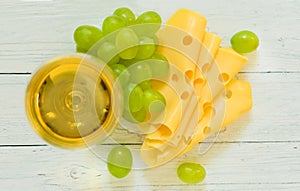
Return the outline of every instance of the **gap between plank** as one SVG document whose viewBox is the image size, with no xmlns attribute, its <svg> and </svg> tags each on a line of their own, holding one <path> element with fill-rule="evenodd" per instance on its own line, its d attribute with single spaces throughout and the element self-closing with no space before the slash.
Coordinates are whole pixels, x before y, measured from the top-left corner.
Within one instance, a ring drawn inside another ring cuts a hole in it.
<svg viewBox="0 0 300 191">
<path fill-rule="evenodd" d="M 202 142 L 197 144 L 261 144 L 274 144 L 291 143 L 300 143 L 300 140 L 296 140 L 298 141 L 227 141 L 217 142 Z M 47 147 L 51 145 L 45 144 L 30 144 L 22 145 L 20 144 L 16 145 L 10 144 L 12 145 L 7 144 L 9 145 L 0 145 L 0 148 L 7 147 Z M 112 145 L 127 145 L 131 146 L 138 145 L 142 145 L 142 143 L 118 143 L 120 144 L 112 143 L 105 143 L 102 145 L 106 146 L 105 145 L 109 146 Z"/>
</svg>

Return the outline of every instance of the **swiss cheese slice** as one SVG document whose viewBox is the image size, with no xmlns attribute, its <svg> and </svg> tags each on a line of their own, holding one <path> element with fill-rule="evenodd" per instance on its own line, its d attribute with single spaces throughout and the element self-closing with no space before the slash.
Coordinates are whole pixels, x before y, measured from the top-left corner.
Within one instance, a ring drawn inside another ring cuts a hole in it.
<svg viewBox="0 0 300 191">
<path fill-rule="evenodd" d="M 215 100 L 216 104 L 213 105 L 214 114 L 212 115 L 217 116 L 211 118 L 212 122 L 208 120 L 211 113 L 206 114 L 206 116 L 200 122 L 196 128 L 197 130 L 193 139 L 193 140 L 184 152 L 188 151 L 195 145 L 202 141 L 204 137 L 212 133 L 218 132 L 222 128 L 226 126 L 231 123 L 244 113 L 248 111 L 252 108 L 252 93 L 250 83 L 238 80 L 233 80 L 225 87 L 227 91 L 223 93 L 226 94 L 225 99 L 223 95 L 218 97 L 218 100 Z M 222 125 L 218 126 L 211 124 L 214 120 L 218 121 L 222 120 Z M 226 106 L 221 106 L 223 103 L 222 99 L 224 99 Z M 225 109 L 225 113 L 221 108 Z"/>
<path fill-rule="evenodd" d="M 185 9 L 179 9 L 176 13 L 172 15 L 170 19 L 166 22 L 166 25 L 168 25 L 176 27 L 185 31 L 191 35 L 191 36 L 196 37 L 201 43 L 202 41 L 207 21 L 205 17 L 198 13 L 191 10 Z"/>
<path fill-rule="evenodd" d="M 159 39 L 160 46 L 157 51 L 161 53 L 169 60 L 169 62 L 174 64 L 182 70 L 191 81 L 193 81 L 195 76 L 194 73 L 195 69 L 199 56 L 199 52 L 204 37 L 206 24 L 207 22 L 206 18 L 198 13 L 187 9 L 179 9 L 166 23 L 166 25 L 162 29 L 158 31 L 157 35 Z"/>
<path fill-rule="evenodd" d="M 225 84 L 228 84 L 233 77 L 239 72 L 247 61 L 247 57 L 241 55 L 236 52 L 231 48 L 220 48 L 216 57 L 215 60 L 219 68 L 220 72 L 219 80 L 223 80 Z"/>
<path fill-rule="evenodd" d="M 161 146 L 162 142 L 156 142 L 156 146 L 149 146 L 147 141 L 144 142 L 141 149 L 141 155 L 144 160 L 148 165 L 154 167 L 163 164 L 184 153 L 190 150 L 194 146 L 211 134 L 218 131 L 227 125 L 231 122 L 236 119 L 245 112 L 251 109 L 252 105 L 251 88 L 249 83 L 237 80 L 232 80 L 226 87 L 226 92 L 232 92 L 225 98 L 226 107 L 225 111 L 221 111 L 220 108 L 224 108 L 223 104 L 223 100 L 220 101 L 216 100 L 214 101 L 216 104 L 205 112 L 204 116 L 198 123 L 197 127 L 188 127 L 191 128 L 195 128 L 194 136 L 188 140 L 182 139 L 180 143 L 177 147 L 166 145 Z M 219 127 L 215 127 L 211 124 L 211 120 L 216 120 L 213 116 L 217 116 L 219 121 L 223 121 L 222 122 Z M 219 96 L 218 99 L 224 99 L 224 96 Z M 221 115 L 216 114 L 221 112 Z M 182 151 L 182 146 L 184 148 Z"/>
<path fill-rule="evenodd" d="M 167 102 L 163 120 L 158 123 L 152 124 L 156 130 L 146 135 L 144 142 L 141 148 L 141 156 L 148 165 L 154 167 L 165 163 L 186 152 L 199 142 L 203 140 L 212 133 L 216 132 L 233 121 L 243 113 L 247 111 L 252 107 L 251 88 L 249 83 L 237 80 L 233 80 L 234 76 L 239 72 L 247 60 L 247 58 L 237 53 L 230 48 L 220 48 L 221 38 L 213 33 L 205 31 L 206 20 L 202 15 L 186 9 L 179 9 L 167 22 L 165 27 L 158 31 L 157 36 L 158 36 L 160 45 L 157 50 L 167 58 L 171 67 L 170 75 L 165 84 L 158 82 L 153 82 L 153 88 L 161 92 L 164 96 Z"/>
</svg>

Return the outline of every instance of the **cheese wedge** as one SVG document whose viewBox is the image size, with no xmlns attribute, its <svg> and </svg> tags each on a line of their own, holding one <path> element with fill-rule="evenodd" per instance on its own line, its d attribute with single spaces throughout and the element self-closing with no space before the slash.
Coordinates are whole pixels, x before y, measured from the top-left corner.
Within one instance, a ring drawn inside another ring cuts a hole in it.
<svg viewBox="0 0 300 191">
<path fill-rule="evenodd" d="M 186 75 L 190 81 L 193 81 L 195 76 L 194 73 L 197 61 L 199 57 L 199 53 L 205 32 L 205 29 L 207 21 L 205 17 L 193 11 L 186 9 L 179 9 L 166 23 L 165 27 L 158 31 L 157 35 L 159 40 L 159 45 L 158 52 L 162 53 L 169 61 L 170 63 L 174 64 L 181 69 Z"/>
<path fill-rule="evenodd" d="M 226 87 L 226 92 L 223 93 L 226 94 L 225 99 L 223 95 L 219 96 L 217 100 L 215 100 L 214 109 L 214 117 L 211 118 L 211 121 L 209 121 L 210 117 L 208 113 L 198 125 L 197 131 L 193 140 L 184 152 L 186 152 L 191 149 L 194 145 L 198 144 L 205 137 L 209 134 L 217 132 L 222 128 L 223 128 L 231 123 L 244 113 L 248 111 L 252 108 L 252 93 L 250 83 L 238 80 L 232 80 Z M 217 120 L 218 125 L 214 124 Z M 224 102 L 226 105 L 222 106 Z M 219 124 L 223 124 L 219 126 Z M 222 122 L 219 121 L 222 120 Z"/>
<path fill-rule="evenodd" d="M 145 141 L 141 148 L 141 156 L 148 165 L 152 167 L 160 165 L 190 150 L 194 146 L 211 134 L 218 131 L 236 119 L 245 112 L 251 109 L 252 105 L 251 88 L 249 83 L 237 80 L 232 80 L 226 87 L 227 94 L 226 98 L 223 96 L 219 96 L 217 100 L 213 102 L 217 103 L 212 107 L 206 110 L 205 114 L 201 121 L 198 123 L 196 127 L 189 127 L 191 128 L 195 128 L 194 136 L 189 139 L 181 139 L 177 146 L 171 144 L 165 144 L 169 141 L 165 141 L 163 145 L 161 141 L 153 147 L 149 146 L 149 142 Z M 224 107 L 224 103 L 226 103 L 225 112 L 220 109 Z M 214 124 L 217 119 L 219 124 Z"/>
<path fill-rule="evenodd" d="M 181 52 L 178 51 L 172 48 L 165 47 L 159 46 L 157 50 L 159 52 L 165 56 L 168 59 L 169 63 L 174 65 L 179 68 L 182 73 L 186 75 L 187 78 L 191 81 L 193 80 L 194 76 L 195 65 L 195 61 L 190 60 L 188 57 Z"/>
<path fill-rule="evenodd" d="M 170 74 L 164 82 L 154 81 L 153 88 L 161 92 L 164 96 L 166 100 L 166 107 L 163 118 L 158 122 L 152 123 L 154 131 L 148 133 L 141 148 L 141 155 L 146 164 L 152 167 L 163 164 L 184 153 L 213 133 L 218 132 L 223 128 L 252 107 L 251 87 L 249 83 L 233 79 L 235 75 L 239 72 L 247 60 L 247 58 L 237 53 L 230 48 L 220 48 L 221 38 L 213 33 L 205 31 L 206 20 L 202 15 L 186 9 L 180 9 L 169 19 L 164 27 L 157 34 L 160 45 L 157 50 L 167 58 L 170 64 Z"/>
<path fill-rule="evenodd" d="M 199 50 L 199 55 L 195 69 L 194 74 L 195 72 L 194 84 L 196 88 L 200 88 L 201 87 L 201 83 L 199 85 L 199 81 L 202 82 L 204 79 L 207 75 L 203 75 L 209 70 L 214 59 L 217 53 L 221 43 L 221 38 L 218 36 L 210 32 L 207 32 L 206 30 L 205 35 L 203 41 Z"/>
<path fill-rule="evenodd" d="M 168 78 L 163 81 L 156 80 L 152 81 L 152 85 L 154 89 L 158 90 L 165 98 L 166 102 L 166 107 L 164 113 L 164 117 L 162 121 L 158 123 L 153 124 L 157 129 L 156 131 L 147 135 L 145 139 L 168 140 L 173 136 L 179 125 L 183 123 L 186 119 L 185 115 L 189 115 L 186 117 L 190 117 L 190 113 L 193 112 L 193 108 L 198 107 L 198 102 L 196 94 L 192 85 L 186 80 L 185 75 L 176 67 L 170 64 L 170 74 Z M 193 102 L 193 107 L 190 106 L 192 100 Z M 199 117 L 199 114 L 196 115 Z"/>
<path fill-rule="evenodd" d="M 185 9 L 179 9 L 176 13 L 172 15 L 170 19 L 166 22 L 166 25 L 173 26 L 183 30 L 190 34 L 192 36 L 196 38 L 201 42 L 202 42 L 207 21 L 205 17 L 198 13 L 191 10 Z"/>
<path fill-rule="evenodd" d="M 242 69 L 244 65 L 247 61 L 247 57 L 241 55 L 236 52 L 231 48 L 220 48 L 216 57 L 215 60 L 218 66 L 220 71 L 220 76 L 217 78 L 222 81 L 226 84 L 228 84 L 233 77 Z"/>
<path fill-rule="evenodd" d="M 218 36 L 210 32 L 207 32 L 206 30 L 205 35 L 202 44 L 201 49 L 199 54 L 199 58 L 197 63 L 200 68 L 201 71 L 205 73 L 209 69 L 209 65 L 211 64 L 217 53 L 220 46 L 222 40 L 221 37 Z"/>
</svg>

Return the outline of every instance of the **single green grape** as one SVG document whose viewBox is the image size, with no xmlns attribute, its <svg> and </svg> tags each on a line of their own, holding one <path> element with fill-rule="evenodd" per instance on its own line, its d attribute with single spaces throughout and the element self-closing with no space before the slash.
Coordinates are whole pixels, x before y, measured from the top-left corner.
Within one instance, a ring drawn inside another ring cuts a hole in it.
<svg viewBox="0 0 300 191">
<path fill-rule="evenodd" d="M 153 11 L 143 12 L 140 16 L 139 15 L 136 21 L 136 24 L 153 24 L 150 26 L 145 26 L 145 28 L 148 32 L 148 34 L 154 34 L 160 28 L 162 21 L 162 20 L 159 14 Z"/>
<path fill-rule="evenodd" d="M 104 34 L 105 35 L 106 35 L 117 30 L 125 27 L 126 25 L 126 24 L 123 18 L 116 15 L 114 15 L 106 17 L 104 21 L 103 22 L 102 26 L 102 30 Z"/>
<path fill-rule="evenodd" d="M 232 47 L 236 52 L 241 53 L 249 53 L 255 51 L 259 45 L 259 40 L 256 34 L 250 31 L 244 30 L 246 31 L 241 31 L 235 34 L 231 39 L 231 43 Z"/>
<path fill-rule="evenodd" d="M 123 18 L 126 22 L 127 26 L 132 25 L 135 23 L 135 16 L 133 12 L 128 8 L 126 7 L 121 7 L 123 8 L 119 8 L 115 10 L 113 14 Z"/>
<path fill-rule="evenodd" d="M 161 93 L 156 90 L 152 89 L 147 89 L 145 90 L 144 91 L 144 105 L 145 109 L 149 111 L 151 113 L 157 113 L 161 112 L 165 109 L 166 103 L 166 101 L 164 97 Z"/>
<path fill-rule="evenodd" d="M 147 114 L 147 112 L 143 106 L 139 111 L 135 112 L 131 112 L 126 110 L 124 110 L 123 117 L 127 120 L 134 123 L 140 123 L 145 121 Z"/>
<path fill-rule="evenodd" d="M 122 59 L 127 59 L 125 60 L 132 59 L 137 55 L 138 49 L 139 40 L 137 36 L 133 30 L 128 28 L 124 28 L 119 31 L 116 37 L 115 43 L 118 50 L 120 52 L 119 55 Z"/>
<path fill-rule="evenodd" d="M 152 62 L 148 65 L 151 67 L 152 75 L 154 77 L 163 77 L 168 75 L 169 73 L 169 67 L 170 67 L 167 59 L 161 54 L 157 52 L 156 51 L 153 55 L 151 60 L 148 60 Z"/>
<path fill-rule="evenodd" d="M 84 25 L 77 27 L 73 35 L 75 41 L 78 47 L 80 47 L 80 50 L 84 50 L 86 51 L 90 49 L 93 45 L 103 37 L 103 34 L 101 30 L 96 27 L 87 25 Z"/>
<path fill-rule="evenodd" d="M 162 22 L 162 20 L 160 16 L 157 12 L 152 11 L 148 11 L 143 13 L 139 16 L 138 17 L 136 21 L 137 24 L 143 24 L 148 23 L 161 24 Z"/>
<path fill-rule="evenodd" d="M 117 49 L 116 48 L 114 44 L 109 42 L 105 42 L 101 44 L 97 51 L 97 56 L 100 58 L 109 65 L 116 64 L 119 62 L 120 58 L 118 55 Z"/>
<path fill-rule="evenodd" d="M 144 93 L 141 87 L 138 85 L 131 83 L 126 86 L 124 91 L 125 97 L 124 99 L 125 109 L 131 112 L 132 113 L 139 111 L 143 107 L 144 97 Z"/>
<path fill-rule="evenodd" d="M 137 54 L 135 58 L 140 60 L 150 58 L 153 54 L 155 52 L 156 48 L 154 41 L 154 40 L 148 37 L 144 36 L 145 37 L 141 37 L 140 40 L 139 45 L 139 49 Z"/>
<path fill-rule="evenodd" d="M 131 170 L 133 161 L 131 152 L 130 151 L 127 147 L 123 146 L 115 146 L 110 152 L 107 159 L 107 167 L 110 173 L 114 176 L 118 178 L 122 178 L 128 175 Z"/>
<path fill-rule="evenodd" d="M 156 35 L 155 33 L 154 35 L 150 37 L 153 39 L 155 47 L 155 51 L 158 47 L 159 45 L 159 40 L 157 36 Z"/>
<path fill-rule="evenodd" d="M 127 67 L 129 67 L 135 63 L 139 61 L 135 59 L 126 60 L 124 59 L 120 59 L 119 64 L 121 64 Z"/>
<path fill-rule="evenodd" d="M 126 84 L 128 83 L 130 78 L 130 74 L 128 70 L 124 65 L 118 64 L 112 64 L 114 65 L 110 65 L 110 68 L 113 70 L 114 74 L 118 77 L 118 80 L 122 86 L 128 85 Z"/>
<path fill-rule="evenodd" d="M 152 88 L 152 85 L 151 80 L 146 80 L 138 84 L 143 90 L 150 89 Z"/>
<path fill-rule="evenodd" d="M 131 75 L 130 81 L 137 84 L 142 82 L 143 81 L 151 79 L 152 75 L 151 69 L 149 65 L 148 64 L 147 60 L 143 61 L 140 61 L 133 64 L 128 67 L 128 69 Z"/>
<path fill-rule="evenodd" d="M 205 176 L 206 176 L 206 172 L 204 168 L 204 167 L 199 164 L 193 163 L 183 163 L 178 167 L 177 172 L 178 177 L 184 182 L 190 184 L 196 184 L 204 180 Z"/>
<path fill-rule="evenodd" d="M 82 48 L 77 45 L 76 48 L 76 52 L 83 53 L 87 53 L 89 51 Z"/>
</svg>

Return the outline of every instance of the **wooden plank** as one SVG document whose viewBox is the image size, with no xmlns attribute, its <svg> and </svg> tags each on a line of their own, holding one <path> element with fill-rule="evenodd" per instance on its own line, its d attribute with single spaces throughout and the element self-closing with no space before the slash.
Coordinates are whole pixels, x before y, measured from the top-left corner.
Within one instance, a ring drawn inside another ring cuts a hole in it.
<svg viewBox="0 0 300 191">
<path fill-rule="evenodd" d="M 227 128 L 226 132 L 219 135 L 218 142 L 231 142 L 282 141 L 300 141 L 299 136 L 300 112 L 300 103 L 297 101 L 300 96 L 300 91 L 294 87 L 299 87 L 300 83 L 300 74 L 290 74 L 280 73 L 276 74 L 272 73 L 258 74 L 239 74 L 238 78 L 251 82 L 253 90 L 253 97 L 254 105 L 252 111 L 245 114 Z M 9 145 L 13 144 L 17 145 L 40 144 L 46 143 L 38 137 L 33 131 L 29 125 L 26 118 L 24 105 L 24 101 L 26 85 L 30 78 L 30 75 L 0 75 L 0 90 L 2 99 L 0 101 L 0 145 Z M 129 134 L 124 131 L 116 131 L 115 136 L 122 142 L 139 143 L 142 138 L 134 134 Z M 130 136 L 124 136 L 124 134 Z"/>
<path fill-rule="evenodd" d="M 46 146 L 47 147 L 8 147 L 0 148 L 0 177 L 1 187 L 7 190 L 19 190 L 25 187 L 30 188 L 43 188 L 43 190 L 158 190 L 162 189 L 167 190 L 199 190 L 201 189 L 210 190 L 284 190 L 291 189 L 296 190 L 300 188 L 300 160 L 299 143 L 272 143 L 230 144 L 216 144 L 204 155 L 200 155 L 197 147 L 186 154 L 162 166 L 152 169 L 145 169 L 133 170 L 125 179 L 117 179 L 111 176 L 106 168 L 105 162 L 98 158 L 87 150 L 68 151 Z M 207 172 L 207 177 L 200 185 L 188 185 L 184 184 L 177 178 L 176 171 L 178 165 L 184 162 L 194 162 L 201 163 L 205 168 Z M 110 150 L 112 146 L 102 146 L 102 150 Z M 138 146 L 128 146 L 134 149 Z"/>
<path fill-rule="evenodd" d="M 90 24 L 98 26 L 106 16 L 111 14 L 116 7 L 126 6 L 131 8 L 137 13 L 141 13 L 148 10 L 155 10 L 159 12 L 165 22 L 177 9 L 184 7 L 194 10 L 206 16 L 208 20 L 208 30 L 216 33 L 223 38 L 223 46 L 230 46 L 229 39 L 237 30 L 250 29 L 257 33 L 261 40 L 261 45 L 257 53 L 249 55 L 250 59 L 248 65 L 242 70 L 248 72 L 281 71 L 299 72 L 300 69 L 297 63 L 300 57 L 300 51 L 298 34 L 298 30 L 300 26 L 299 17 L 297 13 L 300 7 L 300 1 L 293 1 L 283 2 L 279 0 L 272 1 L 272 8 L 270 8 L 270 3 L 266 1 L 262 2 L 258 0 L 247 1 L 233 0 L 230 4 L 225 1 L 218 0 L 190 2 L 182 1 L 158 1 L 152 0 L 116 1 L 104 0 L 100 2 L 96 0 L 89 0 L 88 2 L 80 0 L 70 1 L 66 0 L 58 1 L 32 1 L 2 0 L 0 8 L 0 13 L 6 16 L 0 17 L 1 28 L 0 33 L 1 38 L 0 47 L 1 66 L 0 73 L 21 72 L 32 72 L 43 63 L 51 57 L 68 52 L 74 51 L 73 32 L 77 25 Z"/>
</svg>

